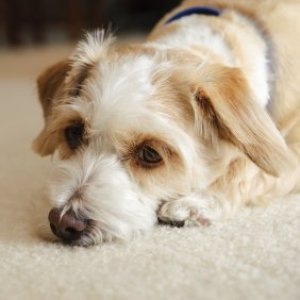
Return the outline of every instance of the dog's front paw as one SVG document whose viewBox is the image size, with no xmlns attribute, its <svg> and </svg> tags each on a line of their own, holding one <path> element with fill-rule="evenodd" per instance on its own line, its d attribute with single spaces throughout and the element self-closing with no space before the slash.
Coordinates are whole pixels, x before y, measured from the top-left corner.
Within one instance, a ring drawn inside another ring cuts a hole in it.
<svg viewBox="0 0 300 300">
<path fill-rule="evenodd" d="M 181 200 L 177 200 L 163 203 L 158 212 L 158 218 L 162 223 L 166 223 L 172 225 L 178 226 L 178 224 L 183 225 L 199 225 L 206 226 L 210 225 L 210 221 L 208 217 L 206 217 L 204 213 L 196 202 L 183 199 L 179 199 Z"/>
</svg>

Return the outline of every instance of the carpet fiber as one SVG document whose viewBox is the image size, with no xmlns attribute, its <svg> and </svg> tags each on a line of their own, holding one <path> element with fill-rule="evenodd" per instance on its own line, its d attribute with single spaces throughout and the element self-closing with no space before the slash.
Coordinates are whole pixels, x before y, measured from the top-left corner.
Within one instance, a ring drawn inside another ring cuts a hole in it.
<svg viewBox="0 0 300 300">
<path fill-rule="evenodd" d="M 161 226 L 144 236 L 128 244 L 110 244 L 87 248 L 73 248 L 50 242 L 41 237 L 34 225 L 39 212 L 36 208 L 42 203 L 45 183 L 51 164 L 50 159 L 42 159 L 32 153 L 29 145 L 42 126 L 41 111 L 36 98 L 33 78 L 44 65 L 62 57 L 70 49 L 66 47 L 59 47 L 18 52 L 0 52 L 0 129 L 1 145 L 0 168 L 0 299 L 126 299 L 130 300 L 139 299 L 220 299 L 224 300 L 245 299 L 283 299 L 287 300 L 300 299 L 300 197 L 296 196 L 276 201 L 268 208 L 247 208 L 230 220 L 218 223 L 206 228 L 173 228 Z"/>
</svg>

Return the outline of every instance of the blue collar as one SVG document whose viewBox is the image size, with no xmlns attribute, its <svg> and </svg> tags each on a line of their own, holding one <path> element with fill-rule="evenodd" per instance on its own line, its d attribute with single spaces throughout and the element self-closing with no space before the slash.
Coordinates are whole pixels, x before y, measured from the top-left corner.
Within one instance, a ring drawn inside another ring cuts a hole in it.
<svg viewBox="0 0 300 300">
<path fill-rule="evenodd" d="M 215 17 L 219 16 L 221 12 L 218 9 L 210 7 L 202 6 L 198 6 L 200 7 L 191 7 L 179 12 L 166 21 L 165 24 L 168 24 L 187 16 L 194 15 L 192 14 L 197 14 L 209 16 L 215 16 Z"/>
</svg>

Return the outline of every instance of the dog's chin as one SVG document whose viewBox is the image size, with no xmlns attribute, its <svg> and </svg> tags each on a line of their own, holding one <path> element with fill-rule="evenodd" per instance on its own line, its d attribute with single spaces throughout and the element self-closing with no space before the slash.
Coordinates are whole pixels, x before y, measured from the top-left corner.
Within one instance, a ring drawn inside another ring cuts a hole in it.
<svg viewBox="0 0 300 300">
<path fill-rule="evenodd" d="M 119 242 L 131 240 L 135 236 L 137 236 L 141 233 L 138 231 L 130 233 L 132 234 L 123 235 L 116 233 L 111 232 L 103 230 L 101 227 L 96 221 L 92 221 L 90 227 L 86 229 L 84 233 L 77 239 L 71 240 L 66 240 L 56 236 L 51 232 L 50 225 L 48 230 L 44 231 L 42 237 L 46 240 L 50 242 L 60 243 L 67 246 L 71 246 L 88 247 L 97 245 L 102 244 L 108 242 Z"/>
<path fill-rule="evenodd" d="M 80 236 L 78 239 L 72 240 L 66 240 L 60 239 L 60 241 L 64 244 L 71 246 L 78 246 L 87 247 L 96 245 L 108 241 L 112 241 L 116 239 L 116 236 L 113 236 L 113 234 L 105 231 L 106 230 L 101 229 L 101 225 L 97 222 L 95 221 L 89 220 L 89 224 L 88 226 Z"/>
<path fill-rule="evenodd" d="M 100 225 L 96 223 L 98 222 L 93 221 L 90 223 L 92 223 L 82 235 L 78 239 L 69 241 L 59 239 L 63 244 L 71 246 L 75 246 L 86 247 L 93 246 L 104 243 L 109 241 L 110 242 L 118 240 L 118 237 L 113 235 L 114 234 L 104 231 L 106 230 L 101 229 Z"/>
</svg>

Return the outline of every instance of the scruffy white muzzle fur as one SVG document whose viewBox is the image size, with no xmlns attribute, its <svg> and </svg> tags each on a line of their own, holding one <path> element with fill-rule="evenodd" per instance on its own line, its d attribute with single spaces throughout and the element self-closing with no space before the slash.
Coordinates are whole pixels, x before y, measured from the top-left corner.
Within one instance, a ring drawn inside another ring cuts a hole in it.
<svg viewBox="0 0 300 300">
<path fill-rule="evenodd" d="M 294 18 L 280 1 L 266 1 L 264 5 L 250 5 L 248 1 L 238 1 L 229 8 L 221 0 L 208 2 L 221 10 L 220 16 L 190 15 L 166 24 L 173 15 L 192 6 L 208 5 L 205 0 L 185 2 L 165 17 L 154 29 L 145 43 L 129 45 L 118 44 L 112 37 L 100 31 L 87 35 L 70 57 L 46 70 L 38 79 L 39 96 L 44 111 L 45 127 L 34 142 L 34 150 L 42 155 L 60 154 L 49 180 L 48 197 L 52 207 L 48 218 L 54 234 L 66 242 L 76 245 L 89 245 L 112 240 L 129 240 L 154 226 L 159 221 L 207 225 L 236 211 L 240 205 L 259 203 L 300 190 L 300 113 L 299 88 L 296 82 L 300 82 L 300 60 L 296 58 L 289 66 L 291 75 L 284 75 L 282 71 L 292 58 L 298 56 L 298 44 L 288 31 L 292 21 L 286 21 L 285 28 L 277 29 L 275 20 L 293 19 L 300 34 L 300 21 Z M 279 50 L 283 40 L 290 47 L 284 55 Z M 277 7 L 267 15 L 263 15 L 272 6 Z M 270 48 L 270 40 L 277 45 L 277 49 Z M 300 5 L 290 0 L 296 10 Z M 264 29 L 268 28 L 268 39 L 265 34 Z M 270 56 L 270 51 L 277 51 Z"/>
</svg>

